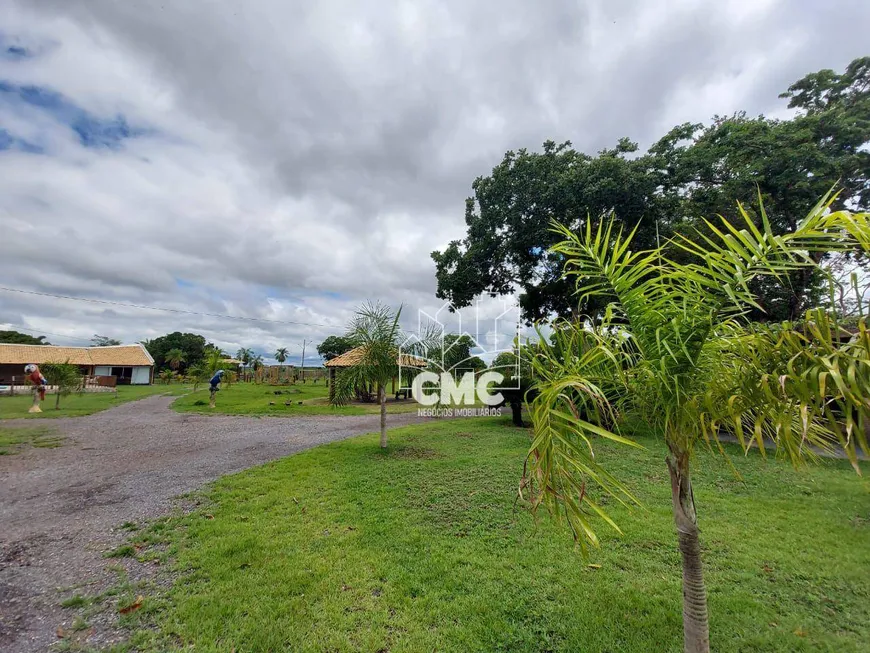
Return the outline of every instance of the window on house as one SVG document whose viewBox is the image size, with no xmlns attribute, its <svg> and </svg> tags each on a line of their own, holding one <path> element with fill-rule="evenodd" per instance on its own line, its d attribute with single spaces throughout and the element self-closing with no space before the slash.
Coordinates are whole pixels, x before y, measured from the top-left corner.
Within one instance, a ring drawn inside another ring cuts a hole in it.
<svg viewBox="0 0 870 653">
<path fill-rule="evenodd" d="M 116 377 L 116 383 L 119 385 L 126 384 L 130 384 L 132 379 L 132 367 L 111 367 L 111 375 Z"/>
</svg>

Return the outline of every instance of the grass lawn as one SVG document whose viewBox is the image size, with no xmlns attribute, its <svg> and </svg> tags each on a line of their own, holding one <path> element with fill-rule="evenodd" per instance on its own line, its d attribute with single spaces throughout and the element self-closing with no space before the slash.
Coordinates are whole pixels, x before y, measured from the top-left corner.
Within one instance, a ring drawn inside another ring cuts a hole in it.
<svg viewBox="0 0 870 653">
<path fill-rule="evenodd" d="M 139 555 L 168 555 L 179 575 L 170 589 L 146 596 L 141 610 L 121 617 L 135 629 L 130 645 L 140 650 L 195 649 L 199 651 L 613 651 L 682 651 L 680 563 L 672 519 L 664 447 L 644 438 L 645 452 L 601 442 L 599 454 L 609 469 L 627 481 L 646 506 L 631 512 L 611 505 L 622 536 L 601 525 L 602 547 L 584 561 L 567 532 L 542 514 L 537 522 L 514 501 L 529 435 L 497 418 L 438 421 L 390 432 L 390 450 L 381 453 L 374 434 L 320 447 L 217 481 L 193 514 L 161 520 L 131 536 Z M 800 472 L 783 463 L 734 455 L 743 483 L 713 454 L 698 454 L 696 484 L 715 651 L 865 651 L 870 638 L 870 489 L 844 462 L 834 461 Z M 149 553 L 148 542 L 166 543 Z"/>
<path fill-rule="evenodd" d="M 216 405 L 214 409 L 209 408 L 209 393 L 207 385 L 194 393 L 181 397 L 172 404 L 173 409 L 184 412 L 218 413 L 244 415 L 284 416 L 301 415 L 341 414 L 353 415 L 379 412 L 379 405 L 375 403 L 368 404 L 354 403 L 345 406 L 333 407 L 328 404 L 328 388 L 320 382 L 316 385 L 311 383 L 279 386 L 250 383 L 235 383 L 228 387 L 224 384 L 217 394 Z M 412 400 L 394 402 L 392 396 L 388 394 L 388 413 L 415 412 L 420 406 Z"/>
<path fill-rule="evenodd" d="M 190 386 L 178 385 L 119 386 L 116 393 L 96 393 L 72 394 L 61 398 L 59 411 L 54 409 L 56 396 L 48 393 L 41 405 L 42 413 L 31 414 L 27 412 L 32 404 L 31 394 L 12 396 L 0 396 L 0 419 L 23 418 L 31 418 L 36 419 L 83 416 L 111 408 L 127 402 L 158 394 L 178 394 L 189 391 Z"/>
<path fill-rule="evenodd" d="M 0 455 L 12 455 L 17 453 L 28 446 L 40 448 L 54 448 L 62 446 L 65 437 L 55 435 L 54 429 L 41 427 L 5 428 L 0 426 Z"/>
</svg>

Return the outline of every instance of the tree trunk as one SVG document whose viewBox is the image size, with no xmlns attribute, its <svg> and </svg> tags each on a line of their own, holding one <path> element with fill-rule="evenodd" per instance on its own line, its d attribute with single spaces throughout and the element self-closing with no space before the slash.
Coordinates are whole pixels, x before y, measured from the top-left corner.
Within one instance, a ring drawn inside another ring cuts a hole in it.
<svg viewBox="0 0 870 653">
<path fill-rule="evenodd" d="M 59 411 L 60 393 L 60 386 L 58 385 L 56 392 L 56 402 L 55 409 Z"/>
<path fill-rule="evenodd" d="M 672 452 L 666 459 L 671 478 L 674 520 L 679 540 L 679 547 L 682 559 L 684 647 L 685 653 L 709 653 L 709 624 L 706 592 L 703 576 L 699 535 L 689 468 L 689 457 L 687 452 Z"/>
<path fill-rule="evenodd" d="M 510 404 L 512 412 L 512 422 L 514 426 L 523 427 L 522 414 L 522 401 L 511 401 Z"/>
<path fill-rule="evenodd" d="M 378 394 L 378 399 L 380 406 L 380 444 L 381 448 L 387 448 L 386 421 L 386 398 L 385 385 L 380 383 L 379 382 L 377 390 Z"/>
</svg>

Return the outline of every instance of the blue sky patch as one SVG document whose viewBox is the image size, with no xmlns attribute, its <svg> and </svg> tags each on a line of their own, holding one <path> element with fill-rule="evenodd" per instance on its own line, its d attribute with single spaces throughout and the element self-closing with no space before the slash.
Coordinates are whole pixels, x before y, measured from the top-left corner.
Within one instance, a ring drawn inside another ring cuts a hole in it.
<svg viewBox="0 0 870 653">
<path fill-rule="evenodd" d="M 30 85 L 20 85 L 0 80 L 0 103 L 10 104 L 22 112 L 36 109 L 48 114 L 57 121 L 66 125 L 75 132 L 81 145 L 88 148 L 100 148 L 119 149 L 124 140 L 152 134 L 153 130 L 131 125 L 122 114 L 107 118 L 97 116 L 80 107 L 61 94 L 45 87 Z"/>
<path fill-rule="evenodd" d="M 33 154 L 40 154 L 44 152 L 43 148 L 27 141 L 14 136 L 6 129 L 0 128 L 0 151 L 9 150 L 16 150 Z"/>
</svg>

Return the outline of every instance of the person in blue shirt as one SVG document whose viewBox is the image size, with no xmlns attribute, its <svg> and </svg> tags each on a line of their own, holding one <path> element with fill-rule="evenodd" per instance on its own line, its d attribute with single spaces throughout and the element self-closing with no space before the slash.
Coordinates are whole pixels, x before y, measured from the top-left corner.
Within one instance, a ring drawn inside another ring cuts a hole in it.
<svg viewBox="0 0 870 653">
<path fill-rule="evenodd" d="M 224 370 L 218 370 L 213 377 L 209 380 L 210 386 L 210 407 L 215 407 L 215 396 L 221 382 Z"/>
</svg>

